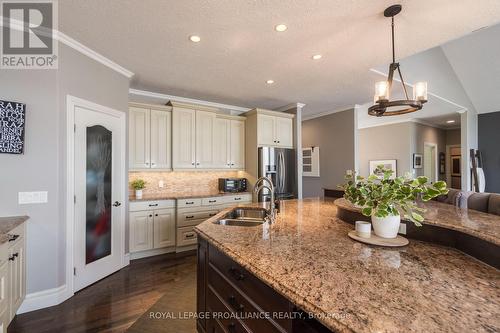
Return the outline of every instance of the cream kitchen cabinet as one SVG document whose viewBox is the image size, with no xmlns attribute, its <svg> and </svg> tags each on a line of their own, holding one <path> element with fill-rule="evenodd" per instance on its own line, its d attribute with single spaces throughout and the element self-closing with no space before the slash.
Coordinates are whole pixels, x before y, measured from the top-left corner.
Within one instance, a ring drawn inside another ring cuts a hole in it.
<svg viewBox="0 0 500 333">
<path fill-rule="evenodd" d="M 133 103 L 129 108 L 129 166 L 131 170 L 158 169 L 171 169 L 171 137 L 172 115 L 170 111 L 171 107 L 165 108 L 159 106 L 145 105 Z"/>
<path fill-rule="evenodd" d="M 9 239 L 6 243 L 0 244 L 0 332 L 6 332 L 9 324 L 12 320 L 25 298 L 26 292 L 26 273 L 25 250 L 25 222 L 8 233 Z"/>
<path fill-rule="evenodd" d="M 129 223 L 130 227 L 129 238 L 129 248 L 131 253 L 166 248 L 175 246 L 175 201 L 171 200 L 161 200 L 159 201 L 149 201 L 131 202 L 130 206 Z"/>
<path fill-rule="evenodd" d="M 218 116 L 215 120 L 213 145 L 214 159 L 214 167 L 218 169 L 226 169 L 230 168 L 237 169 L 245 169 L 245 120 L 223 118 Z"/>
<path fill-rule="evenodd" d="M 257 142 L 259 146 L 271 146 L 287 148 L 293 148 L 293 123 L 292 118 L 279 115 L 277 116 L 266 114 L 257 114 Z"/>
<path fill-rule="evenodd" d="M 196 129 L 195 133 L 196 147 L 196 168 L 205 169 L 209 169 L 214 168 L 214 125 L 216 117 L 216 113 L 212 112 L 204 111 L 200 111 L 196 110 Z"/>
<path fill-rule="evenodd" d="M 177 107 L 173 107 L 172 124 L 172 159 L 173 169 L 196 169 L 196 110 L 187 108 Z"/>
</svg>

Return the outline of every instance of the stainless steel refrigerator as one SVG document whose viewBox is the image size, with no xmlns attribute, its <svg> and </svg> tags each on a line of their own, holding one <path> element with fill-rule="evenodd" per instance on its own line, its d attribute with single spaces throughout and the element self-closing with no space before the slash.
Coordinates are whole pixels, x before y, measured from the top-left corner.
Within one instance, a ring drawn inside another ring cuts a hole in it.
<svg viewBox="0 0 500 333">
<path fill-rule="evenodd" d="M 296 166 L 296 154 L 294 149 L 267 147 L 260 147 L 258 150 L 258 177 L 265 176 L 271 179 L 275 188 L 275 198 L 284 200 L 287 199 L 293 199 L 297 197 Z M 270 200 L 270 193 L 267 189 L 263 189 L 260 193 L 258 198 L 259 202 L 268 201 Z"/>
</svg>

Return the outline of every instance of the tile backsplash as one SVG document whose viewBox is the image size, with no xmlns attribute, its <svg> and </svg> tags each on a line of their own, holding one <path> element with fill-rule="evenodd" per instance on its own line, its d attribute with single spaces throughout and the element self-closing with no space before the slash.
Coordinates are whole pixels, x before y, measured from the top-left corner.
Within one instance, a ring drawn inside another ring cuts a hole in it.
<svg viewBox="0 0 500 333">
<path fill-rule="evenodd" d="M 129 172 L 129 183 L 136 179 L 142 179 L 146 181 L 146 187 L 143 191 L 144 195 L 164 195 L 168 196 L 183 195 L 187 193 L 214 193 L 218 192 L 218 178 L 248 178 L 246 172 L 242 171 L 184 171 L 162 172 L 135 172 Z M 160 189 L 159 184 L 160 180 L 164 182 L 164 187 Z M 134 191 L 129 186 L 129 195 L 134 195 Z"/>
</svg>

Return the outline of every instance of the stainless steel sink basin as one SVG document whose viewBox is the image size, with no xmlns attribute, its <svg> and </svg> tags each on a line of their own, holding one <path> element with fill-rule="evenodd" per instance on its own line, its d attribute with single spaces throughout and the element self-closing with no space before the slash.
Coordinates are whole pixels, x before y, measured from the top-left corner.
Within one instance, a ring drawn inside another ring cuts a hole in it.
<svg viewBox="0 0 500 333">
<path fill-rule="evenodd" d="M 267 210 L 262 208 L 235 208 L 227 214 L 226 214 L 225 218 L 243 220 L 249 219 L 254 220 L 254 219 L 263 220 L 267 217 Z"/>
<path fill-rule="evenodd" d="M 267 221 L 268 217 L 268 213 L 266 209 L 262 208 L 252 208 L 240 207 L 236 208 L 229 212 L 219 220 L 213 222 L 216 224 L 231 226 L 257 226 L 262 224 Z"/>
<path fill-rule="evenodd" d="M 266 221 L 264 220 L 252 220 L 248 219 L 244 220 L 234 219 L 223 219 L 213 222 L 216 224 L 231 226 L 257 226 L 262 224 Z"/>
</svg>

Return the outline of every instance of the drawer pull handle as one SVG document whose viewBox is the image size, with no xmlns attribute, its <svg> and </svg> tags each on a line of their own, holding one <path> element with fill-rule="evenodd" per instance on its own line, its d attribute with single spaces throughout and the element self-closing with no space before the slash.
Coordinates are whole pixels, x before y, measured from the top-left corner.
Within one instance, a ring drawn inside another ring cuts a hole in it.
<svg viewBox="0 0 500 333">
<path fill-rule="evenodd" d="M 149 207 L 154 207 L 158 206 L 158 203 L 154 204 L 149 204 Z"/>
<path fill-rule="evenodd" d="M 236 201 L 242 200 L 241 199 L 241 197 L 238 197 L 233 199 Z"/>
<path fill-rule="evenodd" d="M 187 202 L 184 204 L 189 205 L 194 204 L 194 202 Z"/>
<path fill-rule="evenodd" d="M 188 216 L 186 216 L 186 219 L 191 219 L 195 217 L 192 215 Z"/>
<path fill-rule="evenodd" d="M 15 235 L 8 234 L 8 242 L 10 242 L 15 241 L 18 237 L 19 239 L 20 235 L 14 234 Z"/>
<path fill-rule="evenodd" d="M 228 300 L 229 300 L 230 305 L 237 311 L 239 312 L 243 312 L 244 308 L 244 305 L 240 304 L 237 303 L 234 295 L 231 295 Z"/>
<path fill-rule="evenodd" d="M 211 217 L 217 215 L 217 213 L 209 213 L 209 217 Z"/>
<path fill-rule="evenodd" d="M 215 203 L 218 201 L 216 200 L 209 200 L 209 203 Z"/>
<path fill-rule="evenodd" d="M 237 268 L 233 267 L 232 266 L 229 270 L 229 272 L 233 275 L 236 280 L 241 281 L 245 279 L 245 275 L 240 272 Z"/>
<path fill-rule="evenodd" d="M 186 234 L 185 237 L 190 239 L 195 237 L 195 234 L 191 233 L 193 234 Z"/>
</svg>

